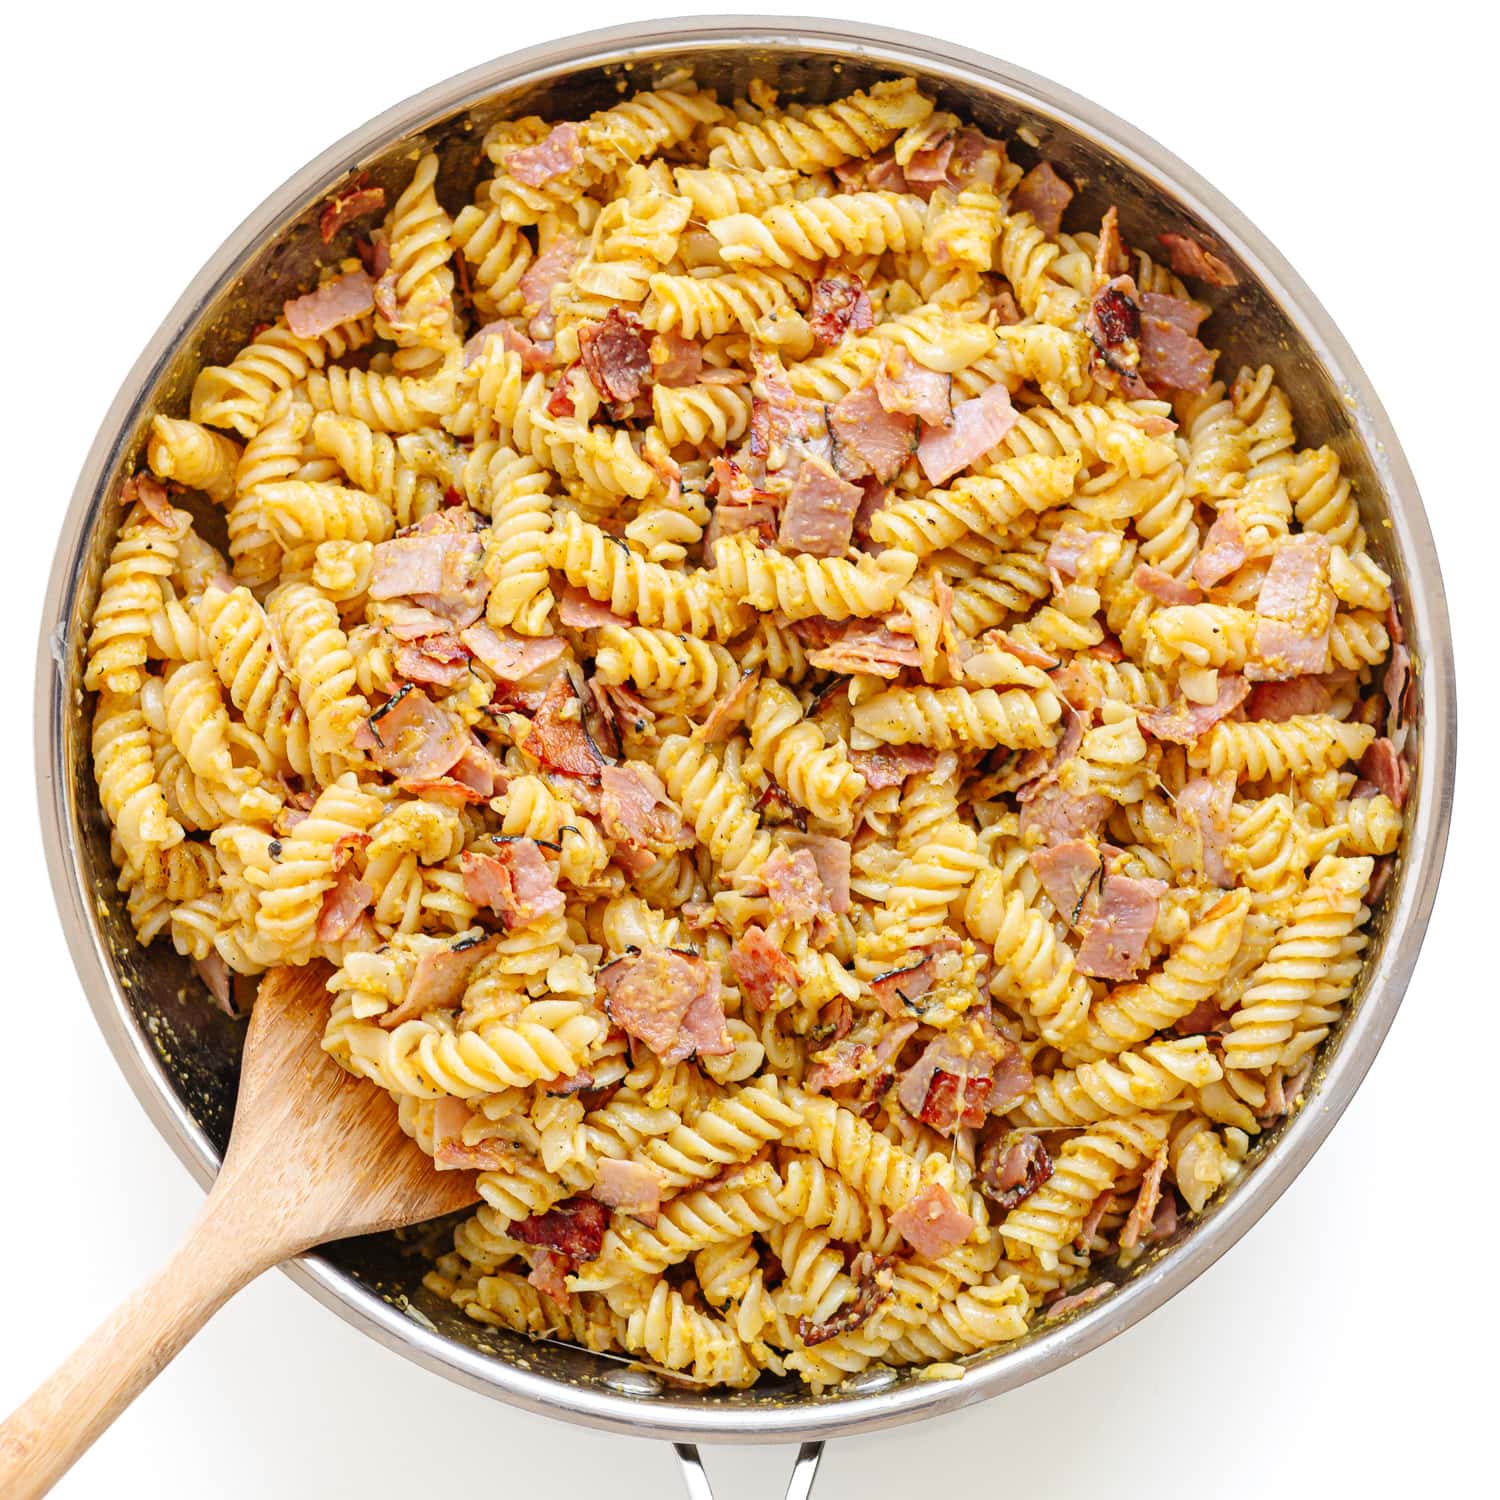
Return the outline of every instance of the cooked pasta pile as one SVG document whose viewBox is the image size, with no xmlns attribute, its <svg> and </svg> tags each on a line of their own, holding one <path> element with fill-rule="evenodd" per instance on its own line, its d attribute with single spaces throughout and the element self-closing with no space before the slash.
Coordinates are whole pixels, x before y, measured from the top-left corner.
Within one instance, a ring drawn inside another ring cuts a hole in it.
<svg viewBox="0 0 1500 1500">
<path fill-rule="evenodd" d="M 325 1050 L 396 1097 L 404 1126 L 441 1169 L 477 1167 L 482 1204 L 427 1281 L 479 1322 L 614 1351 L 706 1384 L 749 1385 L 765 1370 L 827 1389 L 867 1366 L 945 1363 L 1020 1337 L 1043 1311 L 1072 1305 L 1105 1257 L 1127 1264 L 1234 1177 L 1257 1135 L 1288 1110 L 1358 977 L 1371 907 L 1402 831 L 1405 653 L 1390 593 L 1334 450 L 1302 447 L 1270 367 L 1215 380 L 1200 296 L 1235 272 L 1190 235 L 1162 233 L 1172 270 L 1124 240 L 1113 208 L 1095 231 L 1061 229 L 1074 189 L 1046 162 L 1024 168 L 903 79 L 807 108 L 760 86 L 731 106 L 679 78 L 576 122 L 506 121 L 484 139 L 492 174 L 455 214 L 429 153 L 396 199 L 358 182 L 323 209 L 327 271 L 228 363 L 199 372 L 188 417 L 155 417 L 86 645 L 97 777 L 128 912 L 141 942 L 168 939 L 231 1007 L 235 977 L 322 959 L 333 966 Z"/>
</svg>

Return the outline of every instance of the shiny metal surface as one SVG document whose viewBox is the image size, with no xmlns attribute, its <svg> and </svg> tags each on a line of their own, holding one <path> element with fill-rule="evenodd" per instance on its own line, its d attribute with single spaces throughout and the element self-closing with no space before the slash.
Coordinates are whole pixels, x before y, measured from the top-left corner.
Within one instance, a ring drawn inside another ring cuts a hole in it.
<svg viewBox="0 0 1500 1500">
<path fill-rule="evenodd" d="M 1228 253 L 1243 277 L 1238 290 L 1214 295 L 1231 316 L 1207 325 L 1231 372 L 1243 360 L 1276 362 L 1305 443 L 1331 442 L 1358 485 L 1373 548 L 1396 579 L 1409 642 L 1417 662 L 1416 775 L 1404 850 L 1380 911 L 1362 988 L 1310 1085 L 1306 1106 L 1261 1143 L 1255 1164 L 1206 1214 L 1134 1267 L 1106 1297 L 972 1365 L 963 1380 L 921 1381 L 906 1375 L 819 1398 L 774 1381 L 749 1392 L 708 1392 L 618 1379 L 627 1363 L 546 1342 L 533 1343 L 475 1325 L 420 1288 L 424 1250 L 445 1240 L 445 1227 L 334 1246 L 287 1268 L 300 1285 L 373 1338 L 451 1379 L 529 1409 L 600 1427 L 683 1441 L 794 1441 L 854 1433 L 969 1404 L 1012 1388 L 1075 1359 L 1128 1327 L 1199 1275 L 1271 1206 L 1331 1129 L 1373 1060 L 1409 982 L 1438 883 L 1452 799 L 1456 723 L 1450 634 L 1441 577 L 1420 499 L 1393 430 L 1349 348 L 1299 277 L 1226 200 L 1158 145 L 1097 107 L 1044 80 L 981 54 L 905 33 L 819 21 L 723 18 L 652 23 L 562 40 L 486 64 L 400 104 L 320 155 L 247 218 L 188 288 L 133 369 L 89 450 L 61 533 L 44 616 L 37 679 L 37 776 L 50 875 L 76 966 L 102 1029 L 145 1109 L 200 1183 L 211 1179 L 227 1134 L 236 1074 L 237 1026 L 209 1007 L 180 959 L 136 949 L 116 891 L 90 771 L 79 656 L 119 508 L 112 503 L 154 410 L 182 411 L 195 367 L 225 354 L 308 273 L 318 252 L 315 206 L 348 173 L 363 169 L 387 185 L 403 178 L 416 140 L 445 150 L 441 192 L 454 205 L 478 176 L 482 130 L 500 115 L 529 110 L 567 118 L 614 98 L 619 79 L 641 87 L 681 65 L 724 91 L 767 77 L 789 98 L 823 98 L 878 76 L 910 71 L 953 108 L 1015 143 L 1016 157 L 1029 165 L 1028 139 L 1083 185 L 1086 209 L 1118 202 L 1125 235 L 1145 244 L 1159 226 L 1195 228 Z"/>
</svg>

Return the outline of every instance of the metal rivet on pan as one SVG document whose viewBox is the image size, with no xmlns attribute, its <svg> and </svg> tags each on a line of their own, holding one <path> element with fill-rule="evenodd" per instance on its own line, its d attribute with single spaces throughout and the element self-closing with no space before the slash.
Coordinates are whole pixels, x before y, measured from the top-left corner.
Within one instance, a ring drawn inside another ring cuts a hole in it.
<svg viewBox="0 0 1500 1500">
<path fill-rule="evenodd" d="M 898 1377 L 895 1370 L 875 1368 L 861 1372 L 843 1382 L 842 1389 L 847 1392 L 858 1395 L 873 1394 L 888 1388 L 895 1383 Z"/>
<path fill-rule="evenodd" d="M 647 1371 L 626 1369 L 603 1376 L 601 1383 L 620 1394 L 635 1397 L 660 1395 L 662 1391 L 662 1383 L 655 1375 Z"/>
</svg>

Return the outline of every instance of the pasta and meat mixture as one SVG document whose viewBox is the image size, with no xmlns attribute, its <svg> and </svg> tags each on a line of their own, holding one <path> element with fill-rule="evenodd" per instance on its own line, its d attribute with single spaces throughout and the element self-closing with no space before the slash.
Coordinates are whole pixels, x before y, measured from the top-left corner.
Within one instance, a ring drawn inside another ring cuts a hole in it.
<svg viewBox="0 0 1500 1500">
<path fill-rule="evenodd" d="M 901 78 L 810 108 L 758 86 L 732 105 L 677 78 L 578 121 L 507 120 L 483 140 L 490 171 L 469 203 L 450 202 L 429 153 L 396 199 L 358 181 L 324 207 L 325 273 L 227 363 L 198 373 L 187 415 L 155 417 L 86 643 L 96 773 L 128 912 L 141 941 L 169 940 L 232 1010 L 240 977 L 321 959 L 333 966 L 325 1050 L 396 1097 L 404 1127 L 440 1169 L 477 1169 L 482 1203 L 427 1280 L 478 1322 L 616 1352 L 702 1383 L 747 1386 L 768 1370 L 826 1389 L 867 1366 L 949 1362 L 1005 1342 L 1101 1285 L 1090 1268 L 1130 1263 L 1234 1178 L 1258 1134 L 1288 1111 L 1359 975 L 1369 917 L 1401 834 L 1409 653 L 1337 453 L 1303 446 L 1270 367 L 1218 374 L 1201 325 L 1234 269 L 1188 234 L 1127 244 L 1115 210 L 1065 231 L 1074 189 L 1048 161 L 1024 164 Z"/>
</svg>

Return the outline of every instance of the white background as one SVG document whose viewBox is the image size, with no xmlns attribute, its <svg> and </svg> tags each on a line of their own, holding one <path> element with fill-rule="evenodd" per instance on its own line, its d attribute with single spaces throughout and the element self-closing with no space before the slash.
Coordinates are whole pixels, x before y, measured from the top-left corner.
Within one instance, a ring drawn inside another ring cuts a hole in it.
<svg viewBox="0 0 1500 1500">
<path fill-rule="evenodd" d="M 1076 0 L 1066 6 L 824 4 L 824 13 L 942 32 L 1055 79 L 1134 122 L 1215 182 L 1285 252 L 1342 327 L 1391 413 L 1426 499 L 1446 578 L 1460 667 L 1461 780 L 1443 889 L 1414 984 L 1380 1058 L 1341 1125 L 1266 1221 L 1169 1306 L 1088 1359 L 1001 1400 L 917 1427 L 835 1444 L 825 1458 L 818 1499 L 987 1493 L 1180 1497 L 1474 1492 L 1493 1482 L 1495 1152 L 1492 1124 L 1496 1022 L 1494 780 L 1497 571 L 1494 373 L 1500 350 L 1494 53 L 1473 5 L 1138 5 Z M 631 19 L 631 4 L 285 4 L 137 4 L 29 6 L 9 24 L 0 96 L 8 175 L 0 250 L 6 571 L 0 625 L 14 658 L 0 756 L 11 793 L 1 876 L 8 930 L 0 1095 L 0 1411 L 7 1410 L 173 1247 L 200 1194 L 150 1126 L 108 1056 L 77 986 L 47 889 L 34 810 L 29 701 L 32 648 L 56 527 L 87 444 L 125 372 L 189 278 L 246 212 L 319 149 L 397 100 L 489 57 L 569 31 Z M 274 1273 L 238 1297 L 58 1487 L 67 1500 L 489 1494 L 675 1495 L 679 1483 L 667 1448 L 560 1426 L 481 1399 L 382 1351 Z M 791 1453 L 762 1447 L 708 1455 L 721 1497 L 779 1496 Z"/>
</svg>

